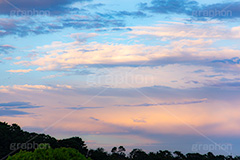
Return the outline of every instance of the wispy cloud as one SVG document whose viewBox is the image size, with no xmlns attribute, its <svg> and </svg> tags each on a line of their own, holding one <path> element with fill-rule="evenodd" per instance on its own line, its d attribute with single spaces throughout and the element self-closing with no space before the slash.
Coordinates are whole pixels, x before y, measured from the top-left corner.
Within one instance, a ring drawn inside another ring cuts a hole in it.
<svg viewBox="0 0 240 160">
<path fill-rule="evenodd" d="M 17 73 L 27 73 L 33 71 L 32 69 L 20 69 L 18 70 L 9 70 L 6 72 Z"/>
<path fill-rule="evenodd" d="M 64 109 L 78 110 L 82 110 L 93 109 L 100 109 L 105 107 L 68 107 Z"/>
<path fill-rule="evenodd" d="M 0 108 L 5 109 L 20 109 L 35 108 L 39 108 L 43 106 L 30 105 L 32 104 L 29 102 L 9 102 L 7 103 L 0 103 Z"/>
<path fill-rule="evenodd" d="M 44 107 L 42 106 L 33 105 L 29 102 L 9 102 L 5 103 L 0 103 L 0 116 L 11 116 L 9 117 L 13 116 L 22 115 L 30 114 L 30 113 L 23 111 L 19 110 L 22 109 L 32 109 Z"/>
<path fill-rule="evenodd" d="M 214 63 L 220 63 L 232 65 L 239 65 L 240 63 L 240 58 L 238 57 L 234 57 L 230 59 L 217 60 L 211 61 Z"/>
<path fill-rule="evenodd" d="M 0 18 L 0 37 L 4 37 L 10 35 L 16 35 L 20 37 L 24 37 L 28 36 L 32 34 L 37 35 L 46 34 L 60 31 L 67 28 L 72 28 L 80 30 L 89 29 L 97 29 L 107 27 L 124 27 L 125 25 L 124 21 L 122 20 L 114 19 L 110 19 L 102 17 L 100 17 L 97 15 L 91 15 L 87 14 L 82 16 L 75 14 L 71 15 L 67 15 L 63 17 L 51 17 L 51 19 L 55 19 L 55 21 L 53 20 L 47 20 L 37 19 L 36 21 L 35 17 L 22 16 L 18 17 L 2 18 Z M 44 23 L 46 25 L 41 25 Z"/>
<path fill-rule="evenodd" d="M 141 11 L 110 11 L 106 13 L 101 13 L 97 12 L 98 15 L 108 18 L 112 19 L 119 18 L 129 17 L 136 18 L 145 18 L 149 16 L 145 13 Z"/>
<path fill-rule="evenodd" d="M 53 86 L 41 85 L 32 85 L 27 84 L 23 85 L 15 85 L 9 86 L 11 85 L 5 86 L 0 86 L 0 92 L 13 93 L 11 92 L 20 91 L 36 91 L 49 90 L 53 90 L 68 89 L 72 89 L 72 86 L 66 85 L 60 85 L 58 84 L 54 86 L 52 85 Z"/>
<path fill-rule="evenodd" d="M 154 103 L 135 104 L 137 105 L 117 105 L 115 106 L 124 107 L 142 107 L 157 106 L 161 106 L 176 105 L 183 105 L 194 104 L 203 103 L 207 101 L 207 98 L 203 98 L 205 99 L 194 100 L 190 100 L 179 102 L 165 102 L 153 104 Z"/>
<path fill-rule="evenodd" d="M 22 111 L 12 110 L 0 109 L 0 116 L 6 116 L 11 117 L 19 115 L 25 115 L 29 114 L 29 113 Z"/>
<path fill-rule="evenodd" d="M 133 122 L 140 123 L 146 123 L 146 120 L 143 118 L 139 118 L 141 119 L 133 119 Z"/>
<path fill-rule="evenodd" d="M 102 3 L 96 3 L 94 4 L 89 4 L 85 6 L 85 7 L 93 9 L 97 9 L 106 5 Z"/>
<path fill-rule="evenodd" d="M 94 33 L 73 33 L 69 36 L 75 39 L 76 41 L 81 42 L 85 42 L 90 38 L 92 38 L 98 36 L 98 34 Z"/>
<path fill-rule="evenodd" d="M 94 117 L 88 117 L 91 119 L 95 121 L 100 121 L 100 120 Z"/>
<path fill-rule="evenodd" d="M 16 48 L 10 45 L 0 45 L 0 55 L 3 54 L 7 54 L 11 52 L 11 51 L 15 49 Z M 0 30 L 0 34 L 1 36 L 1 32 Z"/>
<path fill-rule="evenodd" d="M 192 41 L 192 39 L 195 38 L 198 40 L 208 39 L 212 40 L 225 39 L 236 39 L 240 38 L 240 28 L 237 26 L 230 28 L 227 26 L 223 26 L 223 24 L 220 28 L 215 21 L 216 25 L 212 25 L 206 24 L 207 28 L 203 28 L 203 24 L 199 23 L 189 24 L 187 24 L 183 22 L 175 22 L 177 23 L 165 21 L 161 23 L 154 26 L 139 26 L 131 27 L 133 31 L 129 31 L 128 33 L 134 36 L 142 36 L 157 37 L 161 37 L 162 40 L 170 40 L 182 38 L 181 40 L 184 41 L 188 40 L 189 37 Z M 192 45 L 192 42 L 191 44 L 188 45 Z"/>
</svg>

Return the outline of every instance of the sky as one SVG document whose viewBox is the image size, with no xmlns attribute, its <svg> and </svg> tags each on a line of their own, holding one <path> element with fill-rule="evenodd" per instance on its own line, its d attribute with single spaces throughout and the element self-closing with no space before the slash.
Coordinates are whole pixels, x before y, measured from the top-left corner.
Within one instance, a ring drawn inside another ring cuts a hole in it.
<svg viewBox="0 0 240 160">
<path fill-rule="evenodd" d="M 81 137 L 87 144 L 89 148 L 103 147 L 109 151 L 112 147 L 122 145 L 129 151 L 134 148 L 142 148 L 145 152 L 163 150 L 206 153 L 210 151 L 216 154 L 233 155 L 240 155 L 240 106 L 240 57 L 240 27 L 239 23 L 240 15 L 240 2 L 235 0 L 170 0 L 50 0 L 33 1 L 29 0 L 0 0 L 0 121 L 19 124 L 23 129 L 32 132 L 45 133 L 60 139 L 75 136 Z"/>
</svg>

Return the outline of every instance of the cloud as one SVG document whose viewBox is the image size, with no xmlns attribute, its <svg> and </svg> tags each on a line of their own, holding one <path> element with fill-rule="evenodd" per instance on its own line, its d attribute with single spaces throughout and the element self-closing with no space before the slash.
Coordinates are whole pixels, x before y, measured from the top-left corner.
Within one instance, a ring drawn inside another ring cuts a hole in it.
<svg viewBox="0 0 240 160">
<path fill-rule="evenodd" d="M 149 16 L 145 13 L 141 11 L 112 11 L 114 10 L 110 11 L 106 13 L 101 13 L 97 12 L 97 14 L 103 17 L 111 19 L 118 18 L 132 17 L 133 18 L 145 18 Z"/>
<path fill-rule="evenodd" d="M 199 69 L 201 70 L 197 70 L 193 72 L 195 73 L 202 73 L 206 71 Z"/>
<path fill-rule="evenodd" d="M 199 25 L 185 25 L 181 24 L 170 24 L 152 27 L 135 27 L 129 34 L 135 36 L 136 39 L 145 38 L 144 35 L 155 36 L 174 39 L 173 41 L 169 41 L 160 45 L 129 44 L 107 43 L 100 43 L 94 42 L 82 44 L 77 41 L 67 43 L 59 42 L 54 42 L 48 45 L 42 46 L 36 48 L 37 52 L 45 51 L 49 54 L 40 54 L 28 61 L 19 61 L 15 63 L 16 65 L 31 66 L 37 67 L 36 71 L 60 71 L 64 73 L 60 76 L 70 76 L 75 74 L 86 75 L 86 80 L 81 81 L 82 85 L 95 87 L 106 86 L 116 88 L 126 88 L 130 86 L 137 88 L 155 86 L 166 86 L 176 88 L 190 88 L 207 86 L 219 83 L 222 78 L 231 77 L 232 80 L 238 76 L 228 72 L 229 66 L 224 64 L 212 63 L 216 60 L 223 59 L 230 59 L 239 55 L 239 49 L 223 46 L 215 47 L 217 40 L 234 38 L 233 28 L 216 28 L 215 32 L 211 27 L 204 31 L 199 28 L 191 31 L 195 26 L 199 27 Z M 203 37 L 197 38 L 198 35 L 203 35 Z M 237 68 L 231 70 L 237 71 Z M 137 29 L 142 30 L 140 33 Z M 134 72 L 129 73 L 132 69 Z M 227 35 L 228 32 L 232 34 Z M 212 40 L 211 37 L 216 38 Z M 165 79 L 161 78 L 163 75 Z"/>
<path fill-rule="evenodd" d="M 169 14 L 172 13 L 183 14 L 181 13 L 188 14 L 192 12 L 193 8 L 198 8 L 198 4 L 196 1 L 184 0 L 152 0 L 151 3 L 151 5 L 148 5 L 148 3 L 140 3 L 139 5 L 140 9 L 149 11 L 155 13 Z"/>
<path fill-rule="evenodd" d="M 12 93 L 16 91 L 36 91 L 51 90 L 55 90 L 68 89 L 72 89 L 72 86 L 68 85 L 58 85 L 58 84 L 53 86 L 52 84 L 52 86 L 42 85 L 32 85 L 27 84 L 23 85 L 19 85 L 5 86 L 0 86 L 0 92 L 7 93 Z"/>
<path fill-rule="evenodd" d="M 151 0 L 151 4 L 145 3 L 140 3 L 139 5 L 139 9 L 159 14 L 182 14 L 187 15 L 196 20 L 217 19 L 222 20 L 227 19 L 240 18 L 240 2 L 227 2 L 217 3 L 206 5 L 200 5 L 197 1 L 191 0 Z"/>
<path fill-rule="evenodd" d="M 9 102 L 7 103 L 0 103 L 0 106 L 20 106 L 27 105 L 30 103 L 28 102 Z"/>
<path fill-rule="evenodd" d="M 6 57 L 2 59 L 6 60 L 12 60 L 14 58 L 10 57 Z"/>
<path fill-rule="evenodd" d="M 239 2 L 227 1 L 229 2 L 218 3 L 207 5 L 203 5 L 197 9 L 193 9 L 192 14 L 192 16 L 199 19 L 202 18 L 207 18 L 223 20 L 229 19 L 240 18 L 240 2 Z"/>
<path fill-rule="evenodd" d="M 72 33 L 70 36 L 70 37 L 75 39 L 76 41 L 81 42 L 85 42 L 90 38 L 92 38 L 98 36 L 98 34 L 94 33 Z"/>
<path fill-rule="evenodd" d="M 217 84 L 213 84 L 212 86 L 217 87 L 224 88 L 222 87 L 227 87 L 236 88 L 236 89 L 240 87 L 240 82 L 232 82 L 230 79 L 230 82 L 222 82 L 221 84 L 221 82 Z"/>
<path fill-rule="evenodd" d="M 76 110 L 80 110 L 93 109 L 100 109 L 105 107 L 67 107 L 66 109 Z"/>
<path fill-rule="evenodd" d="M 139 119 L 133 119 L 133 122 L 140 123 L 148 123 L 144 120 L 146 119 L 141 118 Z"/>
<path fill-rule="evenodd" d="M 183 105 L 194 104 L 203 103 L 207 101 L 207 99 L 205 98 L 203 99 L 195 100 L 191 100 L 180 102 L 167 102 L 152 104 L 153 103 L 148 103 L 133 105 L 117 105 L 115 106 L 130 107 L 143 107 L 156 106 L 160 106 L 164 105 L 162 106 L 175 105 Z"/>
<path fill-rule="evenodd" d="M 10 45 L 0 45 L 0 55 L 3 54 L 7 54 L 11 52 L 11 51 L 15 49 L 16 48 Z M 1 36 L 1 32 L 0 30 L 0 34 Z"/>
<path fill-rule="evenodd" d="M 184 0 L 186 1 L 174 0 L 153 0 L 151 5 L 145 3 L 141 3 L 140 6 L 141 10 L 137 11 L 128 11 L 124 10 L 120 11 L 109 11 L 105 13 L 100 12 L 92 13 L 85 9 L 79 9 L 76 4 L 75 8 L 73 4 L 76 2 L 84 2 L 76 0 L 70 1 L 65 0 L 57 1 L 56 0 L 49 2 L 45 0 L 41 1 L 36 1 L 24 0 L 20 3 L 12 0 L 8 1 L 1 0 L 0 14 L 13 14 L 8 18 L 0 18 L 0 35 L 1 37 L 9 35 L 17 35 L 21 37 L 27 36 L 33 34 L 37 35 L 42 34 L 46 34 L 56 32 L 66 28 L 85 29 L 92 29 L 94 28 L 100 30 L 107 27 L 125 27 L 125 22 L 122 18 L 129 17 L 137 18 L 150 17 L 143 11 L 147 10 L 156 13 L 184 13 L 188 15 L 197 19 L 205 18 L 204 15 L 200 15 L 206 11 L 211 11 L 214 9 L 219 9 L 226 5 L 227 7 L 229 4 L 229 10 L 233 12 L 231 17 L 223 17 L 215 16 L 209 18 L 228 18 L 239 17 L 240 14 L 239 9 L 240 3 L 237 2 L 233 3 L 220 3 L 207 6 L 199 6 L 196 1 L 192 1 Z M 34 16 L 13 16 L 22 13 L 15 8 L 14 9 L 14 5 L 21 10 L 27 12 L 49 12 L 50 15 L 59 15 L 65 14 L 66 15 L 61 17 L 51 16 L 48 19 L 41 19 Z M 98 4 L 89 4 L 83 7 L 92 9 L 105 5 L 100 3 Z"/>
<path fill-rule="evenodd" d="M 43 50 L 47 50 L 49 54 L 47 55 L 41 55 L 32 59 L 31 61 L 23 61 L 15 62 L 16 65 L 33 66 L 38 66 L 37 71 L 68 71 L 71 69 L 76 69 L 82 66 L 95 67 L 100 64 L 106 67 L 125 66 L 132 66 L 132 67 L 141 65 L 150 66 L 155 66 L 173 64 L 179 63 L 180 64 L 192 64 L 190 63 L 198 64 L 213 65 L 212 61 L 222 58 L 229 58 L 238 56 L 239 50 L 225 47 L 221 48 L 212 48 L 213 40 L 197 39 L 198 40 L 182 39 L 183 40 L 173 41 L 169 44 L 161 45 L 151 45 L 137 44 L 133 45 L 121 44 L 106 44 L 98 43 L 94 42 L 80 46 L 78 42 L 65 43 L 59 42 L 55 42 L 50 45 L 47 45 L 42 47 L 38 47 L 38 51 Z M 149 29 L 149 33 L 143 33 L 151 36 L 155 33 Z M 141 35 L 143 34 L 136 31 L 130 34 Z M 172 32 L 170 36 L 175 36 L 179 33 L 173 34 L 176 32 L 170 31 Z M 161 31 L 159 35 L 164 34 L 168 34 L 167 32 Z M 159 36 L 156 31 L 154 36 Z M 186 35 L 188 33 L 182 33 L 182 36 Z"/>
<path fill-rule="evenodd" d="M 220 63 L 232 65 L 239 65 L 240 64 L 240 60 L 239 57 L 234 57 L 230 59 L 218 60 L 211 61 L 214 63 Z"/>
<path fill-rule="evenodd" d="M 24 109 L 35 108 L 39 108 L 43 106 L 37 106 L 33 105 L 32 106 L 30 102 L 9 102 L 7 103 L 0 103 L 0 108 L 5 109 Z"/>
<path fill-rule="evenodd" d="M 84 7 L 86 7 L 92 9 L 97 9 L 106 5 L 102 3 L 98 3 L 96 4 L 89 4 Z"/>
<path fill-rule="evenodd" d="M 68 68 L 73 68 L 79 65 L 84 65 L 105 64 L 109 64 L 111 65 L 128 63 L 141 62 L 148 60 L 151 57 L 147 57 L 147 54 L 151 56 L 152 55 L 146 52 L 152 50 L 152 54 L 157 51 L 158 47 L 149 47 L 142 45 L 135 45 L 131 46 L 125 45 L 115 45 L 101 44 L 94 43 L 86 45 L 80 47 L 77 45 L 73 44 L 71 49 L 64 49 L 62 54 L 52 52 L 52 54 L 43 57 L 39 57 L 36 60 L 28 62 L 21 61 L 16 63 L 17 64 L 35 65 L 39 66 L 38 71 L 53 70 L 63 70 Z M 67 54 L 67 61 L 64 60 L 66 57 Z"/>
<path fill-rule="evenodd" d="M 131 11 L 133 12 L 125 11 L 115 11 L 113 14 L 118 17 L 122 17 L 127 16 L 135 18 L 143 18 L 148 16 L 143 12 L 141 11 Z"/>
<path fill-rule="evenodd" d="M 127 32 L 130 34 L 134 36 L 141 36 L 156 37 L 160 37 L 163 41 L 170 40 L 179 39 L 181 38 L 182 40 L 189 38 L 193 39 L 194 38 L 199 40 L 208 38 L 212 40 L 216 40 L 223 39 L 221 40 L 228 39 L 239 39 L 240 37 L 240 27 L 235 27 L 229 28 L 225 26 L 221 26 L 221 27 L 217 25 L 213 26 L 211 25 L 207 25 L 204 27 L 200 24 L 187 24 L 179 22 L 180 23 L 163 22 L 154 26 L 141 26 L 131 27 L 133 31 Z"/>
<path fill-rule="evenodd" d="M 32 69 L 20 69 L 18 70 L 9 70 L 6 72 L 17 73 L 27 73 L 32 71 Z"/>
<path fill-rule="evenodd" d="M 60 31 L 61 30 L 67 28 L 84 29 L 88 29 L 110 27 L 124 27 L 125 25 L 123 20 L 111 19 L 105 18 L 98 15 L 86 14 L 79 15 L 75 14 L 68 15 L 61 17 L 52 17 L 48 19 L 36 19 L 32 17 L 30 17 L 24 16 L 20 17 L 0 18 L 0 37 L 6 36 L 9 35 L 16 35 L 22 37 L 24 37 L 30 35 L 35 35 L 46 34 Z"/>
<path fill-rule="evenodd" d="M 108 19 L 110 18 L 99 15 L 72 15 L 65 18 L 62 18 L 61 23 L 62 24 L 61 26 L 65 28 L 71 27 L 77 29 L 89 29 L 96 28 L 113 27 L 111 26 L 120 27 L 124 27 L 125 25 L 123 20 L 112 19 Z"/>
<path fill-rule="evenodd" d="M 0 14 L 10 15 L 14 11 L 19 13 L 23 12 L 27 12 L 35 10 L 35 12 L 45 11 L 49 11 L 51 14 L 52 15 L 59 15 L 68 13 L 77 9 L 78 8 L 70 7 L 73 3 L 78 2 L 82 2 L 89 1 L 91 0 L 70 0 L 72 1 L 66 0 L 54 0 L 50 1 L 44 0 L 39 1 L 25 0 L 20 1 L 10 0 L 4 1 L 6 0 L 0 0 Z"/>
<path fill-rule="evenodd" d="M 21 111 L 14 110 L 10 110 L 0 109 L 0 116 L 8 116 L 9 117 L 10 116 L 11 117 L 19 115 L 25 115 L 29 114 L 29 113 Z"/>
<path fill-rule="evenodd" d="M 177 120 L 162 110 L 162 107 L 138 107 L 136 113 L 136 107 L 113 107 L 114 104 L 138 104 L 151 103 L 140 94 L 138 94 L 135 89 L 109 89 L 106 93 L 97 97 L 87 107 L 91 107 L 96 105 L 105 106 L 103 109 L 83 109 L 80 105 L 81 111 L 73 113 L 66 121 L 56 126 L 56 128 L 65 128 L 66 131 L 73 130 L 77 128 L 79 132 L 84 132 L 87 134 L 92 134 L 96 132 L 107 133 L 113 133 L 127 134 L 136 132 L 140 130 L 158 134 L 164 133 L 191 134 L 192 132 L 188 130 L 185 133 L 185 127 Z M 173 106 L 165 107 L 172 112 L 191 125 L 199 127 L 209 124 L 214 124 L 215 121 L 221 121 L 222 127 L 225 126 L 226 134 L 228 125 L 225 123 L 238 117 L 236 109 L 238 110 L 236 106 L 237 106 L 239 94 L 239 90 L 232 91 L 227 91 L 223 88 L 219 87 L 218 88 L 182 89 L 183 90 L 163 87 L 151 87 L 147 88 L 141 88 L 140 91 L 158 102 L 172 103 L 173 102 L 178 103 L 187 101 L 188 102 L 195 100 L 201 100 L 202 97 L 207 97 L 209 100 L 207 104 L 204 103 L 200 104 L 196 103 L 191 105 L 190 104 L 182 107 Z M 41 118 L 43 121 L 38 126 L 45 126 L 50 121 L 63 116 L 72 109 L 68 110 L 67 106 L 76 106 L 81 102 L 85 101 L 100 91 L 92 88 L 87 88 L 76 91 L 71 91 L 67 92 L 63 90 L 55 92 L 42 92 L 39 94 L 32 94 L 32 91 L 28 94 L 22 94 L 27 99 L 33 100 L 35 104 L 41 103 L 42 100 L 48 107 L 35 112 L 36 113 L 41 113 Z M 24 125 L 28 126 L 38 122 L 39 119 L 30 118 L 24 121 Z M 119 126 L 114 128 L 109 125 L 109 127 L 103 126 L 105 122 L 110 124 L 114 124 Z M 55 106 L 59 106 L 57 115 L 52 112 L 55 108 Z M 93 117 L 101 120 L 96 123 L 91 119 L 88 118 Z M 7 97 L 14 98 L 13 96 L 18 96 L 21 94 L 15 94 Z M 209 131 L 205 130 L 207 134 L 213 130 Z M 216 118 L 209 119 L 208 116 Z M 213 110 L 217 112 L 209 112 Z M 84 128 L 84 130 L 78 129 L 80 128 Z M 223 118 L 222 114 L 226 115 Z M 193 69 L 194 72 L 197 69 Z M 121 129 L 125 126 L 125 129 Z M 132 128 L 134 130 L 128 130 Z"/>
<path fill-rule="evenodd" d="M 92 117 L 88 117 L 91 119 L 95 121 L 101 121 L 99 119 Z"/>
<path fill-rule="evenodd" d="M 95 74 L 93 72 L 86 70 L 76 70 L 76 72 L 75 70 L 73 74 L 69 74 L 72 75 L 88 75 Z"/>
<path fill-rule="evenodd" d="M 43 106 L 30 105 L 32 104 L 29 102 L 8 102 L 6 103 L 0 103 L 0 116 L 11 116 L 9 117 L 20 115 L 25 115 L 30 114 L 30 113 L 23 111 L 19 111 L 19 109 L 33 109 L 43 107 Z"/>
<path fill-rule="evenodd" d="M 55 88 L 51 86 L 41 85 L 30 85 L 26 84 L 24 85 L 13 85 L 12 87 L 8 86 L 7 87 L 18 90 L 51 90 Z"/>
<path fill-rule="evenodd" d="M 121 27 L 116 27 L 111 29 L 113 30 L 111 31 L 132 31 L 132 29 L 131 28 L 127 28 L 123 27 L 125 28 Z"/>
<path fill-rule="evenodd" d="M 9 35 L 16 35 L 22 37 L 26 36 L 30 34 L 45 34 L 51 32 L 49 29 L 48 25 L 44 25 L 44 27 L 39 19 L 39 21 L 36 21 L 28 17 L 21 17 L 19 18 L 0 18 L 0 37 L 6 36 Z"/>
</svg>

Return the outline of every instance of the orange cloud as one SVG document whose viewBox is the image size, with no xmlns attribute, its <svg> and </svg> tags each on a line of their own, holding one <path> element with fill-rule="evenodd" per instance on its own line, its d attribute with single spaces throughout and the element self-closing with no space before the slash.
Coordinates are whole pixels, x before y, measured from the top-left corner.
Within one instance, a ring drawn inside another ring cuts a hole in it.
<svg viewBox="0 0 240 160">
<path fill-rule="evenodd" d="M 18 70 L 9 70 L 6 72 L 17 73 L 27 73 L 33 71 L 32 69 L 20 69 Z"/>
</svg>

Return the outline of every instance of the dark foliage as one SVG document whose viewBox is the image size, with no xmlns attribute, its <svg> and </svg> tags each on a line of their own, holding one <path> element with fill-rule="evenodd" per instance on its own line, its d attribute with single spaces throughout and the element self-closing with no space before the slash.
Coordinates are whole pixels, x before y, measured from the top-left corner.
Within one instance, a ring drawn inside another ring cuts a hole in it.
<svg viewBox="0 0 240 160">
<path fill-rule="evenodd" d="M 89 158 L 87 158 L 75 149 L 71 148 L 59 148 L 55 149 L 50 148 L 46 149 L 37 149 L 33 152 L 21 151 L 18 153 L 12 156 L 9 156 L 7 160 L 28 160 L 32 159 L 41 160 L 92 160 Z"/>
<path fill-rule="evenodd" d="M 48 135 L 43 134 L 31 133 L 24 131 L 16 124 L 9 125 L 6 123 L 0 122 L 0 159 L 4 158 L 5 159 L 9 154 L 12 155 L 20 151 L 20 150 L 33 151 L 36 149 L 39 144 L 48 144 L 52 149 L 56 148 L 65 147 L 77 149 L 78 151 L 84 155 L 86 155 L 88 151 L 84 141 L 82 141 L 82 139 L 78 137 L 69 138 L 69 139 L 58 140 Z"/>
</svg>

